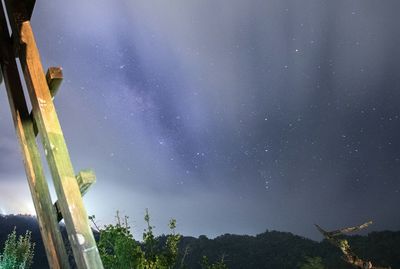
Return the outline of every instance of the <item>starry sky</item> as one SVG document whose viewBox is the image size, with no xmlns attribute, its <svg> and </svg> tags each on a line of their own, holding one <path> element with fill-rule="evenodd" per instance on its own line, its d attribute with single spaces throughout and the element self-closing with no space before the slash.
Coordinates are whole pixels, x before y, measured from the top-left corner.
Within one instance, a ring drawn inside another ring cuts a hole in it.
<svg viewBox="0 0 400 269">
<path fill-rule="evenodd" d="M 134 233 L 139 239 L 144 225 L 143 214 L 148 207 L 158 233 L 167 232 L 168 219 L 177 218 L 179 233 L 196 236 L 203 234 L 212 237 L 226 233 L 255 234 L 270 230 L 288 231 L 314 239 L 320 239 L 314 223 L 332 229 L 359 224 L 371 219 L 376 223 L 369 230 L 400 230 L 400 211 L 396 208 L 400 201 L 400 66 L 399 1 L 349 0 L 245 0 L 176 0 L 172 1 L 118 0 L 37 1 L 32 22 L 44 66 L 63 66 L 65 80 L 55 100 L 56 107 L 75 169 L 94 168 L 98 180 L 84 199 L 89 214 L 95 214 L 100 225 L 113 222 L 116 209 L 129 216 Z M 0 93 L 0 213 L 34 213 L 3 84 Z"/>
</svg>

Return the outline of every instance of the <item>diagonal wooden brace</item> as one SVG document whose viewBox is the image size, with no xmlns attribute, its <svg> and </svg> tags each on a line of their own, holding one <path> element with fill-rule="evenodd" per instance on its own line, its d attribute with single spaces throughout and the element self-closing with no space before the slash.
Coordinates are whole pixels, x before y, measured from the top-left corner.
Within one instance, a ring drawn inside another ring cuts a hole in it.
<svg viewBox="0 0 400 269">
<path fill-rule="evenodd" d="M 32 197 L 36 212 L 42 238 L 50 268 L 59 269 L 70 269 L 67 252 L 64 245 L 56 218 L 56 213 L 53 206 L 41 162 L 39 150 L 37 146 L 33 129 L 33 123 L 29 115 L 29 111 L 26 102 L 11 41 L 3 8 L 0 3 L 1 10 L 0 13 L 0 45 L 1 57 L 0 64 L 3 75 L 12 116 L 24 161 L 24 165 Z"/>
<path fill-rule="evenodd" d="M 76 175 L 76 179 L 78 183 L 79 187 L 82 197 L 86 194 L 89 189 L 96 181 L 96 177 L 94 171 L 90 170 L 83 170 Z M 58 201 L 57 200 L 54 204 L 57 214 L 57 219 L 59 223 L 63 218 Z"/>
</svg>

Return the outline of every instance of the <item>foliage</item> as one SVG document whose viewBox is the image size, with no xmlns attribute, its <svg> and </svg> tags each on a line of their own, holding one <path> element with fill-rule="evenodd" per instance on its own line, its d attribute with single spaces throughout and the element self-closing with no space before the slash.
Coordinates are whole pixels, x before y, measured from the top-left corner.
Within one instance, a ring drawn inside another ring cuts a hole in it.
<svg viewBox="0 0 400 269">
<path fill-rule="evenodd" d="M 210 264 L 207 256 L 203 256 L 201 263 L 201 265 L 202 269 L 228 269 L 224 261 L 224 255 L 223 255 L 220 260 L 214 263 L 215 264 Z"/>
<path fill-rule="evenodd" d="M 211 264 L 220 260 L 222 254 L 225 253 L 225 263 L 229 269 L 263 268 L 274 269 L 288 269 L 299 268 L 299 262 L 304 262 L 304 257 L 321 257 L 325 268 L 352 269 L 352 267 L 342 260 L 342 254 L 340 250 L 325 240 L 319 242 L 311 240 L 288 233 L 272 231 L 267 231 L 256 236 L 227 234 L 213 238 L 202 236 L 197 238 L 184 236 L 180 239 L 176 268 L 201 269 L 201 261 L 203 256 L 207 256 Z M 366 257 L 383 266 L 392 266 L 392 268 L 400 268 L 400 231 L 383 231 L 379 232 L 372 232 L 367 235 L 344 236 L 356 253 L 362 257 Z M 31 269 L 41 269 L 48 268 L 45 251 L 41 240 L 39 227 L 35 218 L 24 216 L 0 216 L 0 248 L 3 248 L 8 235 L 16 225 L 20 231 L 32 230 L 32 238 L 36 242 L 34 260 Z M 166 245 L 166 236 L 157 237 L 158 248 Z M 62 234 L 67 238 L 65 226 L 61 226 Z M 94 233 L 97 239 L 100 234 Z M 142 243 L 136 242 L 140 247 Z"/>
<path fill-rule="evenodd" d="M 26 269 L 31 266 L 34 254 L 34 243 L 31 243 L 31 232 L 27 231 L 24 236 L 20 235 L 18 239 L 16 234 L 15 227 L 13 232 L 8 235 L 2 255 L 0 255 L 0 269 Z"/>
<path fill-rule="evenodd" d="M 99 251 L 105 268 L 137 268 L 141 262 L 143 256 L 141 252 L 140 247 L 134 240 L 129 227 L 127 223 L 127 217 L 122 225 L 119 215 L 117 213 L 117 223 L 114 225 L 110 224 L 105 226 L 104 229 L 99 229 L 100 235 L 100 239 L 98 243 Z M 89 218 L 94 222 L 94 215 Z"/>
<path fill-rule="evenodd" d="M 323 266 L 322 259 L 319 257 L 306 257 L 305 260 L 305 262 L 300 265 L 299 269 L 324 269 L 324 264 Z"/>
<path fill-rule="evenodd" d="M 147 226 L 143 234 L 143 242 L 142 246 L 134 240 L 128 224 L 128 218 L 126 215 L 123 222 L 122 222 L 118 212 L 116 217 L 117 221 L 115 225 L 111 224 L 106 226 L 102 229 L 98 227 L 94 221 L 96 216 L 89 217 L 95 225 L 100 234 L 100 238 L 98 244 L 99 251 L 105 268 L 110 269 L 168 269 L 173 268 L 177 261 L 178 253 L 178 245 L 181 236 L 175 232 L 176 224 L 176 220 L 170 220 L 169 227 L 172 233 L 166 237 L 165 244 L 160 247 L 160 243 L 153 233 L 154 226 L 151 226 L 148 210 L 146 210 L 145 219 Z"/>
</svg>

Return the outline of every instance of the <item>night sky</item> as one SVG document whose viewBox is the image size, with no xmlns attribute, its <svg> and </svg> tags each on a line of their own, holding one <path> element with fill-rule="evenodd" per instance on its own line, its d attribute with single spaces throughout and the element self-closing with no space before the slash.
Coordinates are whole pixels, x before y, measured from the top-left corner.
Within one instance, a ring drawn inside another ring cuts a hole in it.
<svg viewBox="0 0 400 269">
<path fill-rule="evenodd" d="M 106 0 L 37 1 L 32 22 L 44 66 L 63 66 L 65 80 L 55 100 L 56 107 L 75 169 L 93 168 L 97 175 L 97 183 L 84 198 L 88 213 L 96 215 L 100 225 L 113 222 L 116 209 L 129 216 L 134 233 L 139 239 L 144 225 L 143 216 L 148 207 L 158 233 L 167 232 L 168 219 L 176 217 L 180 234 L 197 236 L 203 234 L 213 237 L 224 233 L 255 234 L 270 230 L 288 231 L 315 239 L 320 238 L 313 224 L 332 229 L 359 224 L 371 219 L 376 223 L 369 230 L 400 229 L 400 76 L 400 2 L 396 0 L 377 1 L 373 0 L 308 0 L 304 1 L 288 0 L 176 0 L 172 1 Z M 0 213 L 34 213 L 3 84 L 0 95 Z"/>
</svg>

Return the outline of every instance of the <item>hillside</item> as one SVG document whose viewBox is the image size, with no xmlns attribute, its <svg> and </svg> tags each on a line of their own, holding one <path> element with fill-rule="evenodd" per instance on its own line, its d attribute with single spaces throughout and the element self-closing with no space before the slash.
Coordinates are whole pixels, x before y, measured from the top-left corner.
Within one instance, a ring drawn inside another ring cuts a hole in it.
<svg viewBox="0 0 400 269">
<path fill-rule="evenodd" d="M 339 251 L 325 241 L 317 242 L 290 233 L 274 231 L 267 231 L 255 236 L 226 234 L 210 240 L 205 235 L 198 238 L 190 237 L 183 237 L 180 246 L 180 254 L 187 252 L 184 262 L 186 268 L 201 268 L 199 262 L 202 256 L 206 255 L 213 261 L 220 259 L 224 255 L 226 263 L 230 269 L 248 268 L 289 269 L 298 268 L 298 264 L 307 256 L 313 257 L 318 256 L 322 258 L 327 269 L 350 268 L 342 262 Z M 391 265 L 393 269 L 400 269 L 400 232 L 382 231 L 384 232 L 373 232 L 366 236 L 352 236 L 348 238 L 355 252 L 362 257 L 367 257 L 381 265 Z M 17 233 L 21 234 L 28 230 L 32 231 L 32 238 L 36 245 L 33 269 L 40 269 L 48 268 L 46 258 L 37 223 L 35 218 L 23 215 L 0 216 L 0 245 L 3 249 L 5 239 L 16 225 Z M 166 237 L 160 237 L 161 243 Z"/>
</svg>

